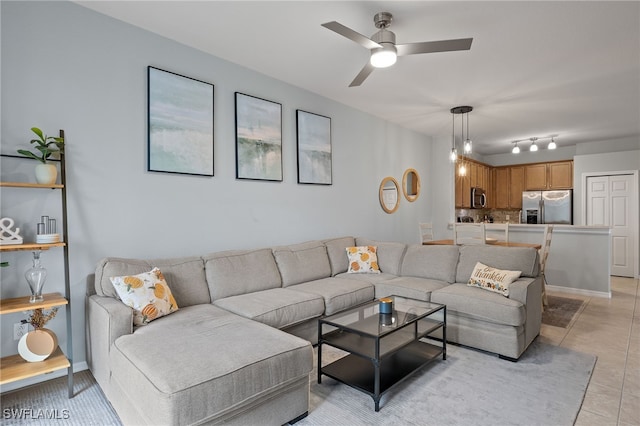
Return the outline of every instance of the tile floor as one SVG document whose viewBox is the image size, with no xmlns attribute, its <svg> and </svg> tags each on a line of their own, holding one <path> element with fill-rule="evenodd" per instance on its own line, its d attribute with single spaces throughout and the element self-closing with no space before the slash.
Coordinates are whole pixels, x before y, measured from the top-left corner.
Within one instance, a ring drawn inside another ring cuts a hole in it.
<svg viewBox="0 0 640 426">
<path fill-rule="evenodd" d="M 612 277 L 612 295 L 611 299 L 556 292 L 549 292 L 555 295 L 582 299 L 586 301 L 566 329 L 542 324 L 541 336 L 543 341 L 580 351 L 597 355 L 597 362 L 576 422 L 576 426 L 599 426 L 614 425 L 623 426 L 640 425 L 640 280 L 630 278 Z"/>
</svg>

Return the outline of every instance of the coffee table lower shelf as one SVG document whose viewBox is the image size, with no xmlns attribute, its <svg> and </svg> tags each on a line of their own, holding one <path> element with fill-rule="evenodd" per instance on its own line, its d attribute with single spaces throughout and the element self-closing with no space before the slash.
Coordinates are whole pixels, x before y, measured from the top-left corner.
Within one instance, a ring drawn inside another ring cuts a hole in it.
<svg viewBox="0 0 640 426">
<path fill-rule="evenodd" d="M 442 347 L 418 340 L 391 354 L 380 361 L 380 380 L 379 390 L 377 394 L 375 387 L 376 370 L 374 360 L 367 361 L 360 355 L 350 354 L 321 368 L 321 373 L 370 395 L 374 400 L 377 412 L 379 408 L 379 400 L 384 393 L 422 367 L 441 356 L 444 352 Z"/>
</svg>

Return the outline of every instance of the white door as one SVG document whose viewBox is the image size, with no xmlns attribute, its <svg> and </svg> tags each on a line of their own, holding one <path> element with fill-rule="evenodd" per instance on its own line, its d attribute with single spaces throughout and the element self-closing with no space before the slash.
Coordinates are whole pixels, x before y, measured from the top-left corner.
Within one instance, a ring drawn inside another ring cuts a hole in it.
<svg viewBox="0 0 640 426">
<path fill-rule="evenodd" d="M 611 275 L 634 277 L 634 259 L 637 213 L 634 214 L 634 187 L 633 175 L 613 175 L 611 176 L 593 176 L 587 178 L 587 225 L 611 226 L 612 230 L 611 253 Z"/>
</svg>

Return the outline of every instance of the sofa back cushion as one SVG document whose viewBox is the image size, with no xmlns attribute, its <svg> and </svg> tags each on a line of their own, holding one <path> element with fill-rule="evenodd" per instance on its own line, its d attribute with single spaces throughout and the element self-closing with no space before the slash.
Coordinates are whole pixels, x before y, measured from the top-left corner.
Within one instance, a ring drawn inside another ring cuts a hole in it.
<svg viewBox="0 0 640 426">
<path fill-rule="evenodd" d="M 377 248 L 378 265 L 381 272 L 396 275 L 400 275 L 402 261 L 406 248 L 406 244 L 395 242 L 381 242 L 359 237 L 356 240 L 356 246 L 376 246 Z"/>
<path fill-rule="evenodd" d="M 264 290 L 281 287 L 281 276 L 270 248 L 252 250 L 233 250 L 214 253 L 204 256 L 204 261 L 207 281 L 211 295 L 211 299 L 215 301 L 222 298 Z"/>
<path fill-rule="evenodd" d="M 539 263 L 537 250 L 533 248 L 523 247 L 503 247 L 488 245 L 468 245 L 460 247 L 460 256 L 456 273 L 456 282 L 461 283 L 467 283 L 477 262 L 499 269 L 513 270 L 522 272 L 521 277 L 537 277 L 539 274 Z"/>
<path fill-rule="evenodd" d="M 164 259 L 147 260 L 107 257 L 98 262 L 95 275 L 95 286 L 96 294 L 120 299 L 109 277 L 135 275 L 150 271 L 155 267 L 160 269 L 179 307 L 183 307 L 211 302 L 207 281 L 205 276 L 203 260 L 199 257 L 170 258 Z"/>
<path fill-rule="evenodd" d="M 325 245 L 320 241 L 312 241 L 304 243 L 286 246 L 275 247 L 272 249 L 282 280 L 282 286 L 286 287 L 297 284 L 329 277 L 331 276 L 331 268 Z"/>
<path fill-rule="evenodd" d="M 403 276 L 410 276 L 437 280 L 449 283 L 455 282 L 459 253 L 459 247 L 454 245 L 409 245 L 403 258 L 402 268 L 401 271 Z"/>
<path fill-rule="evenodd" d="M 355 246 L 355 241 L 354 237 L 347 236 L 349 237 L 343 237 L 326 240 L 323 241 L 327 251 L 331 268 L 331 276 L 346 272 L 348 269 L 349 264 L 348 257 L 346 254 L 346 248 Z"/>
</svg>

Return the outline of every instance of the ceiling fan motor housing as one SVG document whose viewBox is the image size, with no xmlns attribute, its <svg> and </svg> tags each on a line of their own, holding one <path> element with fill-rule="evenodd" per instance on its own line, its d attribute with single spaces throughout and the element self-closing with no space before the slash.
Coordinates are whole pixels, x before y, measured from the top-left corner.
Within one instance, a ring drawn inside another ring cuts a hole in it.
<svg viewBox="0 0 640 426">
<path fill-rule="evenodd" d="M 378 12 L 373 18 L 376 28 L 382 29 L 386 28 L 390 25 L 393 18 L 391 13 L 387 12 Z"/>
</svg>

